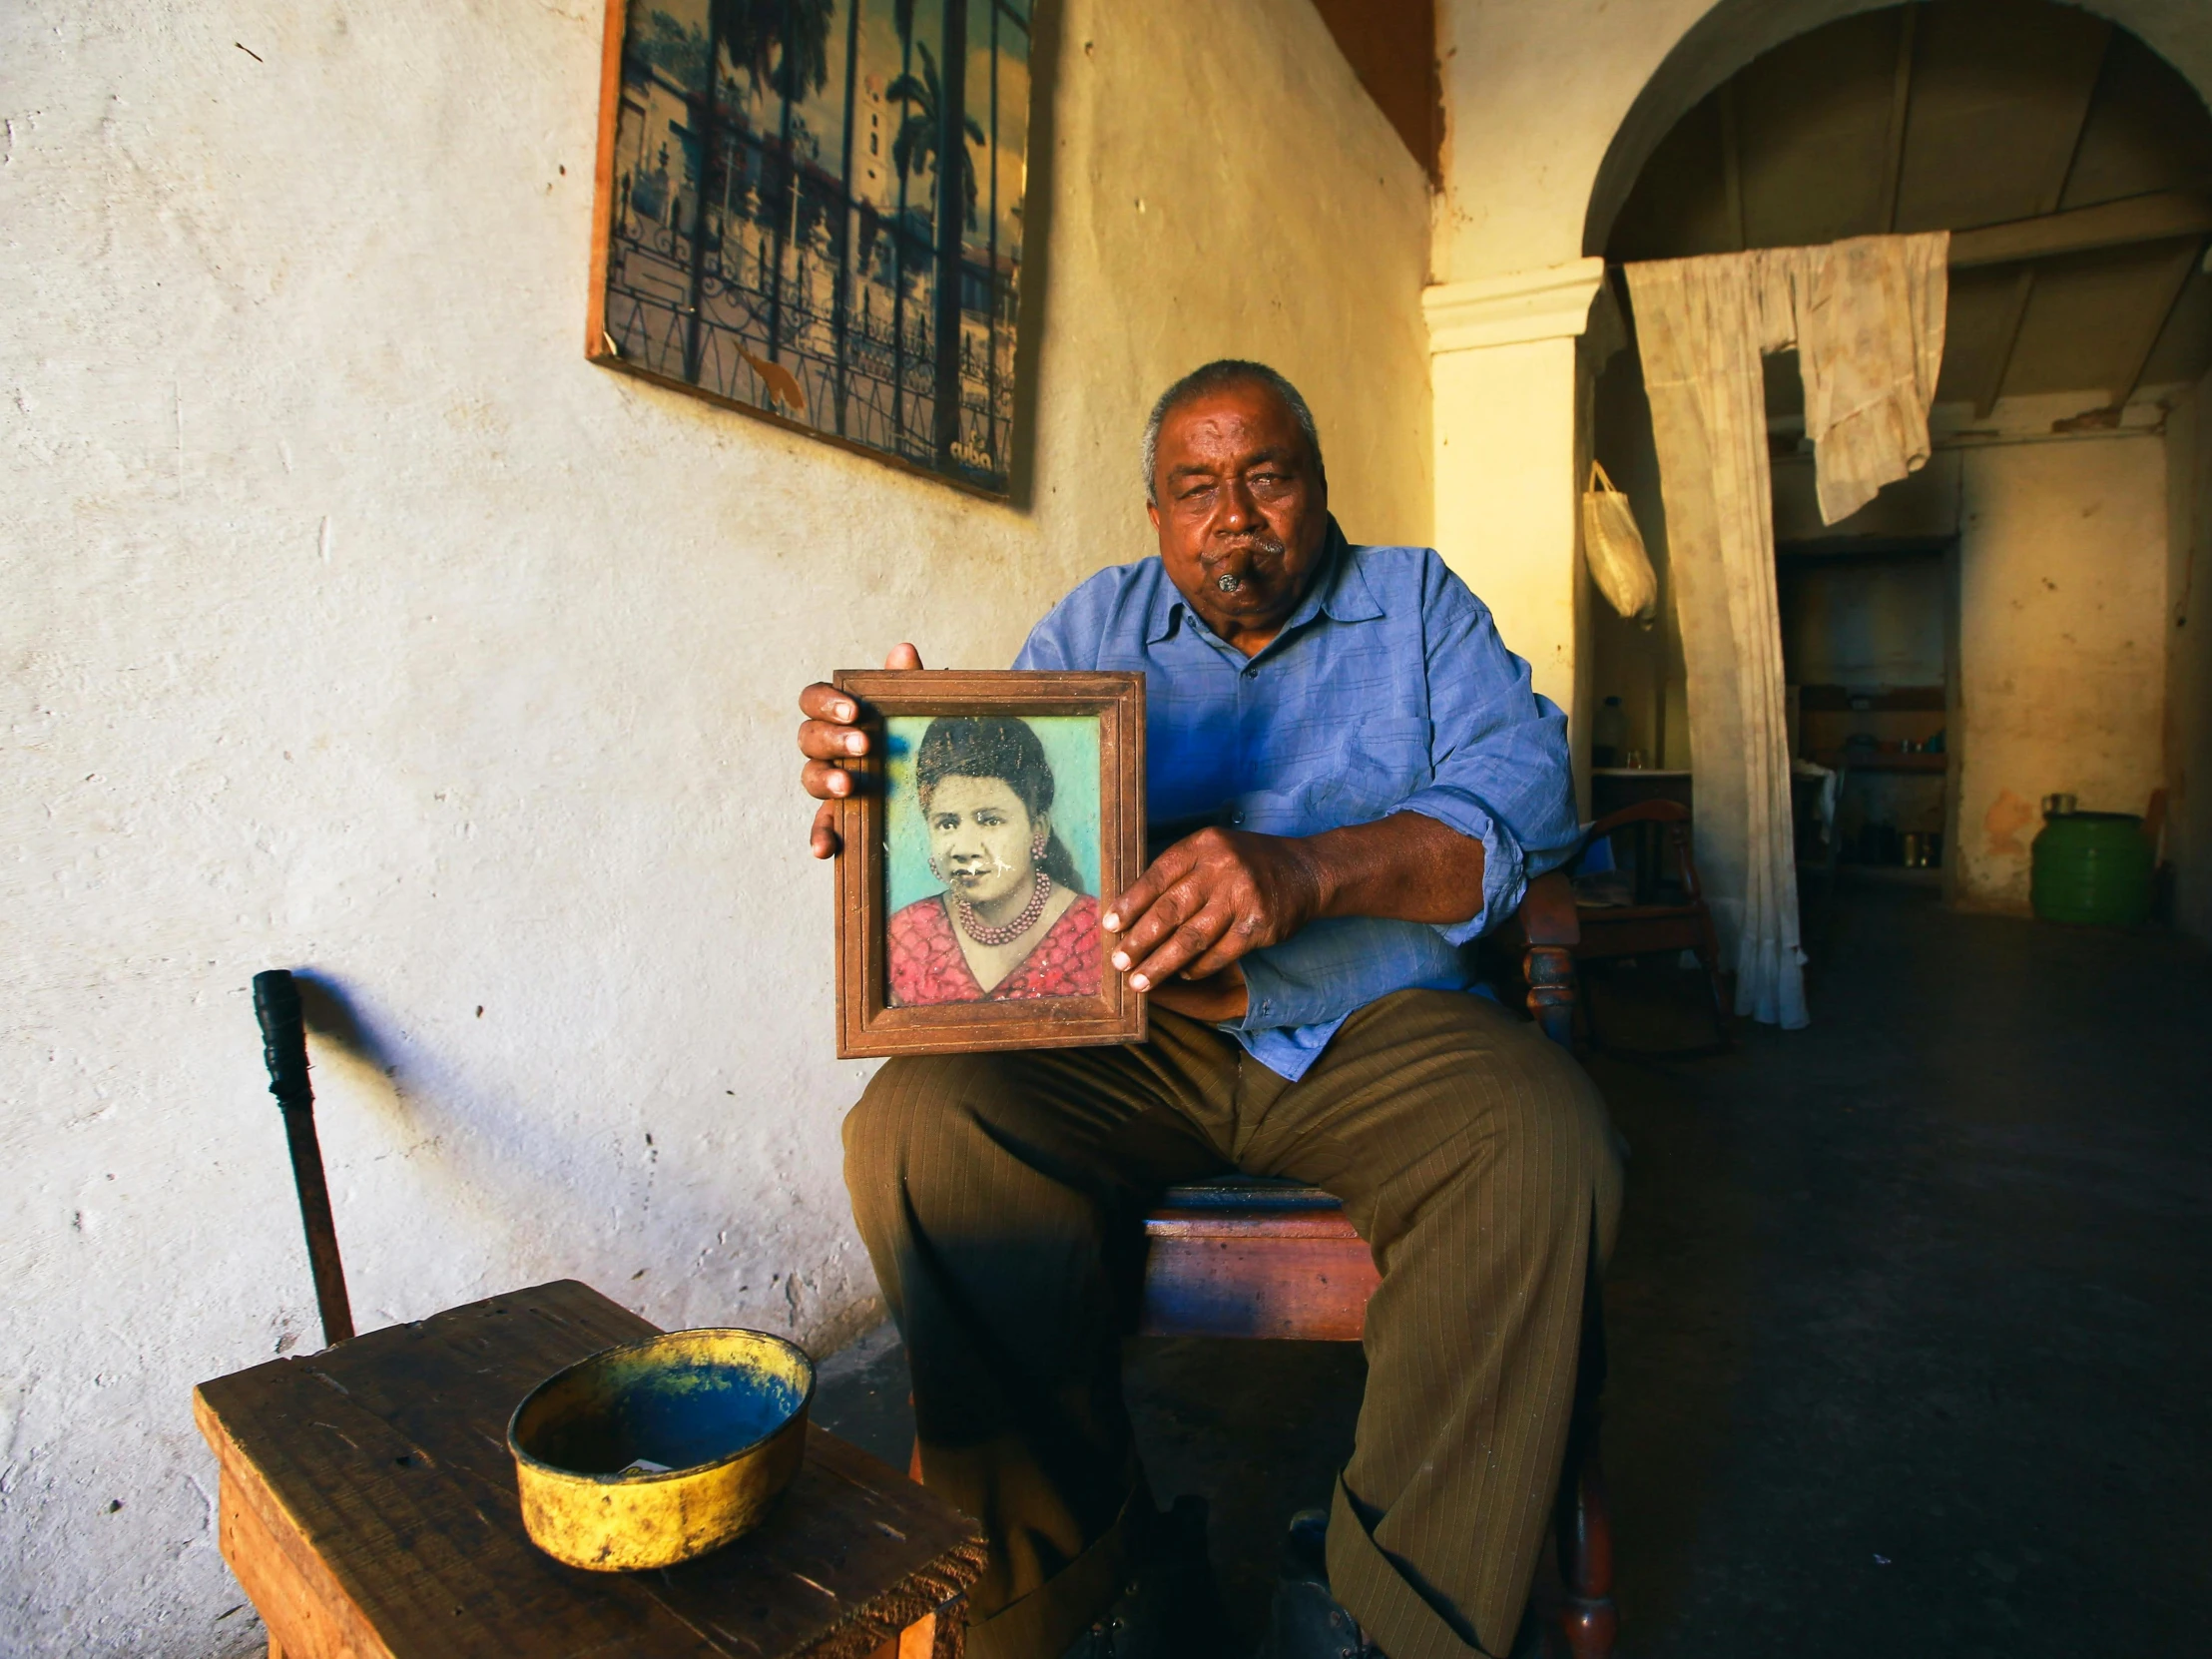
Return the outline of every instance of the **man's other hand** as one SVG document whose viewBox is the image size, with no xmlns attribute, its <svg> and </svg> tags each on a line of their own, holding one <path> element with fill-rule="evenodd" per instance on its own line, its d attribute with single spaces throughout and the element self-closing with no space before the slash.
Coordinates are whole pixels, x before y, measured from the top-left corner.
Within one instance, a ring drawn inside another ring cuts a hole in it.
<svg viewBox="0 0 2212 1659">
<path fill-rule="evenodd" d="M 835 828 L 838 802 L 852 795 L 856 781 L 838 762 L 869 753 L 869 737 L 858 725 L 860 710 L 855 699 L 831 685 L 818 682 L 804 689 L 799 702 L 806 719 L 799 728 L 799 749 L 807 759 L 800 779 L 807 794 L 823 802 L 814 820 L 809 848 L 817 859 L 834 857 L 842 847 Z M 917 670 L 923 667 L 915 646 L 903 642 L 889 651 L 884 664 L 886 670 Z"/>
<path fill-rule="evenodd" d="M 1111 961 L 1138 991 L 1165 991 L 1173 980 L 1207 981 L 1248 952 L 1286 939 L 1321 911 L 1326 897 L 1323 872 L 1307 840 L 1211 828 L 1170 845 L 1107 910 L 1101 926 L 1118 937 Z"/>
<path fill-rule="evenodd" d="M 1310 837 L 1289 837 L 1211 828 L 1171 845 L 1102 915 L 1101 926 L 1117 938 L 1111 961 L 1135 989 L 1162 997 L 1162 1005 L 1188 1012 L 1168 989 L 1187 981 L 1214 985 L 1238 957 L 1288 938 L 1307 922 L 1324 916 L 1367 916 L 1447 925 L 1472 919 L 1482 908 L 1485 853 L 1481 841 L 1417 812 L 1399 812 L 1373 823 L 1332 830 Z M 1241 1015 L 1245 989 L 1238 971 L 1236 1014 L 1193 1017 L 1229 1018 Z"/>
</svg>

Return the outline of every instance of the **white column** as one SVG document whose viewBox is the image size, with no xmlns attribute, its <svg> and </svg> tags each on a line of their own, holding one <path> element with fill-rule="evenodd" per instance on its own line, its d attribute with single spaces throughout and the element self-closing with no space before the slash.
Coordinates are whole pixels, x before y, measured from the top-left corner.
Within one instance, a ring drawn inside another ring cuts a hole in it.
<svg viewBox="0 0 2212 1659">
<path fill-rule="evenodd" d="M 1592 257 L 1541 270 L 1428 287 L 1422 296 L 1430 340 L 1435 456 L 1435 539 L 1444 560 L 1492 610 L 1507 646 L 1531 662 L 1535 687 L 1576 718 L 1579 483 L 1576 466 L 1576 346 L 1603 278 L 1603 260 Z"/>
</svg>

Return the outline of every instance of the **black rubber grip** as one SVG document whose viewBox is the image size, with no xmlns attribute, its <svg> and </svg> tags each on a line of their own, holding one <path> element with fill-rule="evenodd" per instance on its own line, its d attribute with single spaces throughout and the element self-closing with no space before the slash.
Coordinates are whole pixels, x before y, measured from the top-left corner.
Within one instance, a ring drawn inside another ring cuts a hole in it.
<svg viewBox="0 0 2212 1659">
<path fill-rule="evenodd" d="M 312 1110 L 312 1097 L 300 1004 L 296 984 L 289 970 L 276 969 L 257 973 L 253 980 L 254 1005 L 265 1045 L 265 1061 L 271 1079 L 270 1090 L 283 1110 Z"/>
<path fill-rule="evenodd" d="M 326 1345 L 349 1340 L 354 1333 L 315 1126 L 301 1009 L 296 983 L 290 971 L 278 969 L 260 972 L 253 979 L 254 1006 L 263 1036 L 271 1090 L 282 1112 L 313 1282 Z"/>
</svg>

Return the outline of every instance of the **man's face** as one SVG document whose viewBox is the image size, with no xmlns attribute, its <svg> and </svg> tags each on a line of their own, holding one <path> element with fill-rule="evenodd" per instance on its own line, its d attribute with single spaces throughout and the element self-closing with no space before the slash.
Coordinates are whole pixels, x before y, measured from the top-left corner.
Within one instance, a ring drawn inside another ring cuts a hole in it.
<svg viewBox="0 0 2212 1659">
<path fill-rule="evenodd" d="M 1188 602 L 1219 636 L 1251 655 L 1266 646 L 1302 601 L 1319 564 L 1327 535 L 1327 490 L 1315 457 L 1288 405 L 1264 383 L 1236 383 L 1195 397 L 1170 411 L 1158 432 L 1154 504 L 1149 508 L 1166 570 Z"/>
</svg>

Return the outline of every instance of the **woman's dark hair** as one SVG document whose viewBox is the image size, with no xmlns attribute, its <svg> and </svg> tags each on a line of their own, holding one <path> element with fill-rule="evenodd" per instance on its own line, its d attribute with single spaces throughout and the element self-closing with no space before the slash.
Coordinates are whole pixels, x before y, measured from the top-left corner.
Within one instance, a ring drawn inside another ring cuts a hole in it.
<svg viewBox="0 0 2212 1659">
<path fill-rule="evenodd" d="M 1041 742 L 1025 721 L 1006 717 L 945 717 L 932 720 L 918 746 L 914 763 L 916 791 L 924 810 L 937 784 L 947 777 L 991 778 L 1006 783 L 1034 821 L 1050 814 L 1056 785 Z M 1085 891 L 1069 852 L 1055 830 L 1051 834 L 1041 864 L 1055 883 L 1077 894 Z"/>
</svg>

